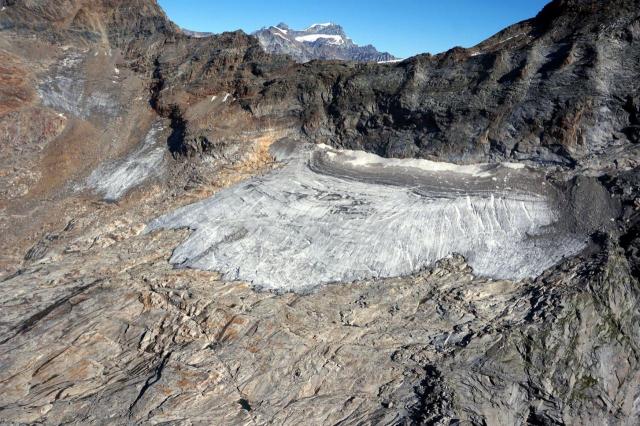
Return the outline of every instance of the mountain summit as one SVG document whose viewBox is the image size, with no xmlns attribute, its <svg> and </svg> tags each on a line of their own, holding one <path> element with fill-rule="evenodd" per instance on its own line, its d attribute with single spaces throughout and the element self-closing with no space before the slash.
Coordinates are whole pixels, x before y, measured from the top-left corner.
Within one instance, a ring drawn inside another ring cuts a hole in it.
<svg viewBox="0 0 640 426">
<path fill-rule="evenodd" d="M 275 26 L 265 27 L 253 34 L 258 38 L 265 51 L 269 53 L 286 54 L 299 62 L 306 62 L 316 59 L 327 59 L 350 60 L 366 62 L 385 62 L 398 59 L 388 52 L 379 52 L 373 45 L 358 46 L 347 35 L 341 26 L 333 23 L 322 23 L 314 24 L 303 30 L 293 30 L 286 23 L 281 23 Z"/>
</svg>

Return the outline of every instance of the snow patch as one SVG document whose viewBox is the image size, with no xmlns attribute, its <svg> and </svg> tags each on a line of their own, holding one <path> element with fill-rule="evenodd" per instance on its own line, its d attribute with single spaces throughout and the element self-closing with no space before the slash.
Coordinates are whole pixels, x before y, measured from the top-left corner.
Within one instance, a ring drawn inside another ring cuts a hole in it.
<svg viewBox="0 0 640 426">
<path fill-rule="evenodd" d="M 288 42 L 290 41 L 290 40 L 286 38 L 286 37 L 279 33 L 274 33 L 274 35 L 279 37 Z"/>
<path fill-rule="evenodd" d="M 498 44 L 502 44 L 508 41 L 521 36 L 526 35 L 526 33 L 524 32 L 522 32 L 509 37 L 497 43 Z"/>
<path fill-rule="evenodd" d="M 271 27 L 281 32 L 286 35 L 287 33 L 288 35 L 288 30 L 283 29 L 276 26 L 273 26 Z"/>
<path fill-rule="evenodd" d="M 452 173 L 469 175 L 477 177 L 491 177 L 493 165 L 487 164 L 460 165 L 444 162 L 438 162 L 422 159 L 404 159 L 384 158 L 377 155 L 361 151 L 344 150 L 340 152 L 340 156 L 344 159 L 343 162 L 351 166 L 375 168 L 400 167 L 405 168 L 413 168 L 431 172 L 452 172 Z M 319 148 L 325 150 L 332 149 L 322 144 Z M 337 155 L 334 150 L 333 155 Z"/>
<path fill-rule="evenodd" d="M 313 24 L 304 30 L 307 31 L 308 31 L 315 28 L 325 28 L 333 25 L 333 24 L 329 22 L 327 23 L 317 23 Z"/>
<path fill-rule="evenodd" d="M 326 39 L 330 40 L 330 43 L 340 45 L 344 44 L 344 39 L 339 35 L 315 34 L 306 35 L 295 37 L 295 40 L 299 42 L 314 42 L 320 39 Z"/>
</svg>

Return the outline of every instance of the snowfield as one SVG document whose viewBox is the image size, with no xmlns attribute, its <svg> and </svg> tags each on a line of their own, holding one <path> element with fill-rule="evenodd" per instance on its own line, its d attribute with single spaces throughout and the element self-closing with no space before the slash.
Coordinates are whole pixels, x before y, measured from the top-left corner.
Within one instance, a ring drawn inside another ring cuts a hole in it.
<svg viewBox="0 0 640 426">
<path fill-rule="evenodd" d="M 331 44 L 335 44 L 339 45 L 344 44 L 344 39 L 339 35 L 315 34 L 306 35 L 295 37 L 295 40 L 299 42 L 309 42 L 309 43 L 317 41 L 319 39 L 328 39 Z"/>
<path fill-rule="evenodd" d="M 303 291 L 327 283 L 411 274 L 453 253 L 464 255 L 477 275 L 499 278 L 518 279 L 534 277 L 566 256 L 582 250 L 586 237 L 565 232 L 558 225 L 561 212 L 555 208 L 541 178 L 531 171 L 512 166 L 479 165 L 463 166 L 419 160 L 386 159 L 362 152 L 334 150 L 325 146 L 303 146 L 282 142 L 271 149 L 284 166 L 266 175 L 254 178 L 222 191 L 211 198 L 185 207 L 151 222 L 148 231 L 166 228 L 190 228 L 195 232 L 174 251 L 171 261 L 176 266 L 218 271 L 228 280 L 243 280 L 265 289 Z"/>
</svg>

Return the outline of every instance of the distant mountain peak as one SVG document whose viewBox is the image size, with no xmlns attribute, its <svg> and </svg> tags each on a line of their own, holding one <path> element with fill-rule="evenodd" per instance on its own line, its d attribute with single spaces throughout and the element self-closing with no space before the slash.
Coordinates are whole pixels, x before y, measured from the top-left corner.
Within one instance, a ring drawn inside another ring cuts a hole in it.
<svg viewBox="0 0 640 426">
<path fill-rule="evenodd" d="M 331 22 L 315 23 L 303 30 L 294 30 L 285 23 L 263 28 L 253 34 L 258 38 L 264 50 L 270 53 L 287 54 L 300 63 L 316 59 L 335 60 L 347 60 L 367 62 L 389 62 L 398 58 L 386 52 L 379 52 L 373 45 L 360 46 L 355 44 L 347 35 L 342 26 Z"/>
<path fill-rule="evenodd" d="M 305 31 L 308 31 L 314 29 L 324 28 L 336 25 L 328 21 L 328 23 L 317 23 L 313 24 L 305 29 Z"/>
</svg>

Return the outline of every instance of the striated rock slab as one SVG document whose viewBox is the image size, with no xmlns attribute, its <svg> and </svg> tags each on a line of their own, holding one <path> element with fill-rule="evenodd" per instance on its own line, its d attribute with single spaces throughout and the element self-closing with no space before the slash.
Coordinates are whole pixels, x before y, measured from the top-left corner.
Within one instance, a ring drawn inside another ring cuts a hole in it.
<svg viewBox="0 0 640 426">
<path fill-rule="evenodd" d="M 578 425 L 586 422 L 632 424 L 638 420 L 638 319 L 639 286 L 630 276 L 627 263 L 614 243 L 604 255 L 567 262 L 535 281 L 511 282 L 475 278 L 461 257 L 451 257 L 414 276 L 327 286 L 309 295 L 258 293 L 245 284 L 220 281 L 214 273 L 173 269 L 165 262 L 171 247 L 185 237 L 185 232 L 159 232 L 138 236 L 128 236 L 97 223 L 97 226 L 121 241 L 68 254 L 58 260 L 27 265 L 20 274 L 2 281 L 2 327 L 0 331 L 0 419 L 5 423 L 81 424 L 94 423 L 130 424 L 169 423 L 280 424 L 374 423 L 379 424 L 517 424 L 559 422 Z M 88 229 L 68 230 L 55 244 L 64 247 Z"/>
</svg>

